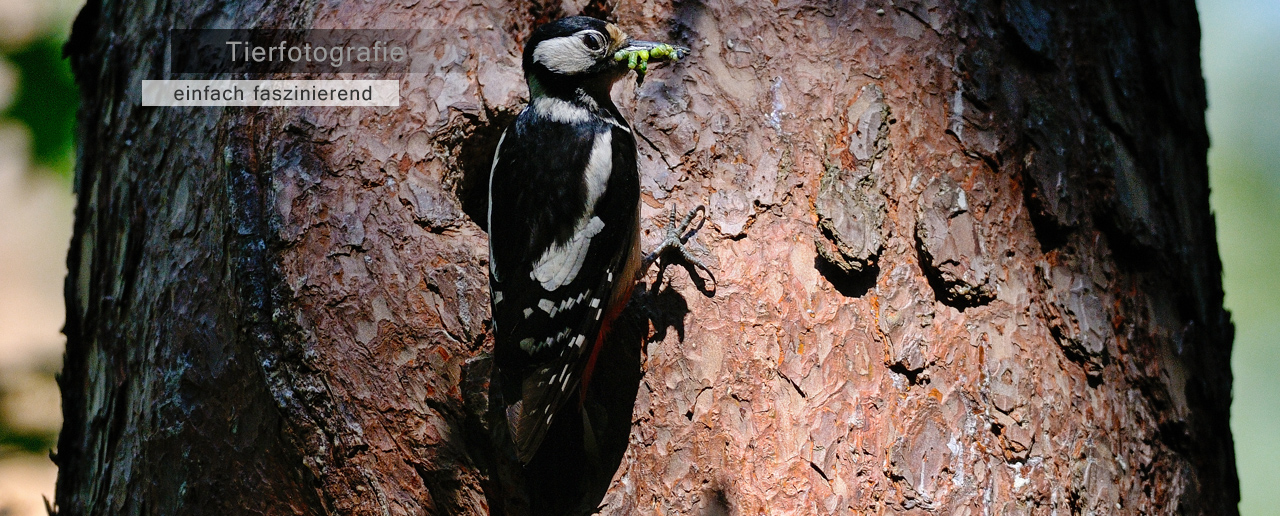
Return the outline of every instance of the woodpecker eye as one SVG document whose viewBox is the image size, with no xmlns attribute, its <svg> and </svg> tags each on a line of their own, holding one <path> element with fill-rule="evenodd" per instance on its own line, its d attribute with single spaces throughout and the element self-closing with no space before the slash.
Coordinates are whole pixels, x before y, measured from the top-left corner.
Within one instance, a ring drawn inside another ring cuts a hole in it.
<svg viewBox="0 0 1280 516">
<path fill-rule="evenodd" d="M 596 32 L 591 32 L 583 34 L 581 37 L 583 44 L 590 50 L 594 52 L 600 51 L 605 46 L 605 42 L 603 36 Z"/>
</svg>

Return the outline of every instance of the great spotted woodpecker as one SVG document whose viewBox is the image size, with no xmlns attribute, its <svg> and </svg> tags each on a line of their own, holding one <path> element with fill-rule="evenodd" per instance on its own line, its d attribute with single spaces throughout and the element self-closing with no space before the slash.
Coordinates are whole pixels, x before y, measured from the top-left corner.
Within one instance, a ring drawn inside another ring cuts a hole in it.
<svg viewBox="0 0 1280 516">
<path fill-rule="evenodd" d="M 523 68 L 530 95 L 529 104 L 501 135 L 491 167 L 489 189 L 490 282 L 496 366 L 508 424 L 520 461 L 527 464 L 536 453 L 558 411 L 578 391 L 581 404 L 604 338 L 630 297 L 637 278 L 658 253 L 642 259 L 639 242 L 639 185 L 636 142 L 631 127 L 610 98 L 611 86 L 634 68 L 643 79 L 649 60 L 680 59 L 689 49 L 660 43 L 632 40 L 614 24 L 587 17 L 571 17 L 537 27 L 523 50 Z M 660 251 L 683 244 L 679 236 L 693 216 L 692 212 L 678 231 L 670 232 Z"/>
</svg>

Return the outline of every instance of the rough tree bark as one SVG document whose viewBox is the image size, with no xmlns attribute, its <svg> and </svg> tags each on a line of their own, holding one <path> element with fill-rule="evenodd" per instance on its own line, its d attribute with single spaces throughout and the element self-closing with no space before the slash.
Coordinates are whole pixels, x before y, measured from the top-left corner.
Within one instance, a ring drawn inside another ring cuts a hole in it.
<svg viewBox="0 0 1280 516">
<path fill-rule="evenodd" d="M 90 0 L 68 46 L 82 90 L 77 221 L 68 263 L 64 427 L 57 451 L 59 514 L 472 514 L 516 504 L 484 434 L 487 295 L 483 181 L 497 134 L 525 100 L 518 56 L 524 38 L 537 22 L 584 11 L 615 19 L 634 34 L 664 36 L 695 49 L 690 59 L 614 90 L 641 135 L 646 247 L 657 242 L 666 207 L 710 206 L 697 246 L 720 280 L 713 298 L 677 271 L 647 295 L 640 321 L 651 324 L 624 457 L 603 498 L 606 514 L 825 514 L 909 511 L 920 514 L 1234 514 L 1238 494 L 1228 421 L 1232 327 L 1224 311 L 1213 223 L 1207 200 L 1205 103 L 1194 2 L 994 0 L 868 2 L 719 0 L 658 2 L 398 1 L 385 4 L 314 2 L 265 6 L 241 1 L 106 2 Z M 431 72 L 404 76 L 400 108 L 142 108 L 136 103 L 139 81 L 162 73 L 166 27 L 435 27 L 419 43 L 432 54 Z"/>
</svg>

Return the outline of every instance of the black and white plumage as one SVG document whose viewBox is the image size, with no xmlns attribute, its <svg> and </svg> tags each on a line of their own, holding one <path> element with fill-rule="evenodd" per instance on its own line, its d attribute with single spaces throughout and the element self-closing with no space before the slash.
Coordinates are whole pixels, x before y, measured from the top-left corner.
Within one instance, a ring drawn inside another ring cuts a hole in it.
<svg viewBox="0 0 1280 516">
<path fill-rule="evenodd" d="M 589 380 L 594 361 L 609 326 L 630 297 L 641 260 L 639 245 L 639 185 L 635 137 L 609 96 L 612 85 L 627 74 L 629 66 L 614 55 L 654 44 L 632 41 L 615 25 L 591 18 L 574 16 L 536 28 L 523 51 L 523 65 L 531 102 L 501 136 L 491 170 L 489 191 L 490 281 L 497 374 L 519 460 L 526 463 L 533 458 L 558 410 Z"/>
</svg>

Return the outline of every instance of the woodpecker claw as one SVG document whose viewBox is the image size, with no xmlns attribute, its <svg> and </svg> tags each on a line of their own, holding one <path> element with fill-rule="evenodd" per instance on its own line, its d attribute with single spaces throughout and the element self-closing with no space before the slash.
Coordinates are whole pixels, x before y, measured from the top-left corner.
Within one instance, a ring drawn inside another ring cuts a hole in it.
<svg viewBox="0 0 1280 516">
<path fill-rule="evenodd" d="M 688 229 L 699 212 L 705 216 L 701 222 L 705 223 L 706 210 L 704 205 L 699 205 L 688 213 L 681 223 L 676 224 L 676 213 L 674 205 L 667 225 L 665 239 L 654 251 L 645 256 L 639 269 L 641 275 L 647 272 L 648 268 L 668 253 L 675 252 L 686 263 L 686 267 L 699 283 L 704 283 L 701 273 L 705 273 L 714 289 L 717 284 L 714 274 L 703 262 L 692 255 L 685 245 L 697 232 L 701 227 L 702 223 L 692 230 Z M 657 283 L 660 282 L 665 269 L 670 263 L 663 259 L 659 266 Z"/>
</svg>

